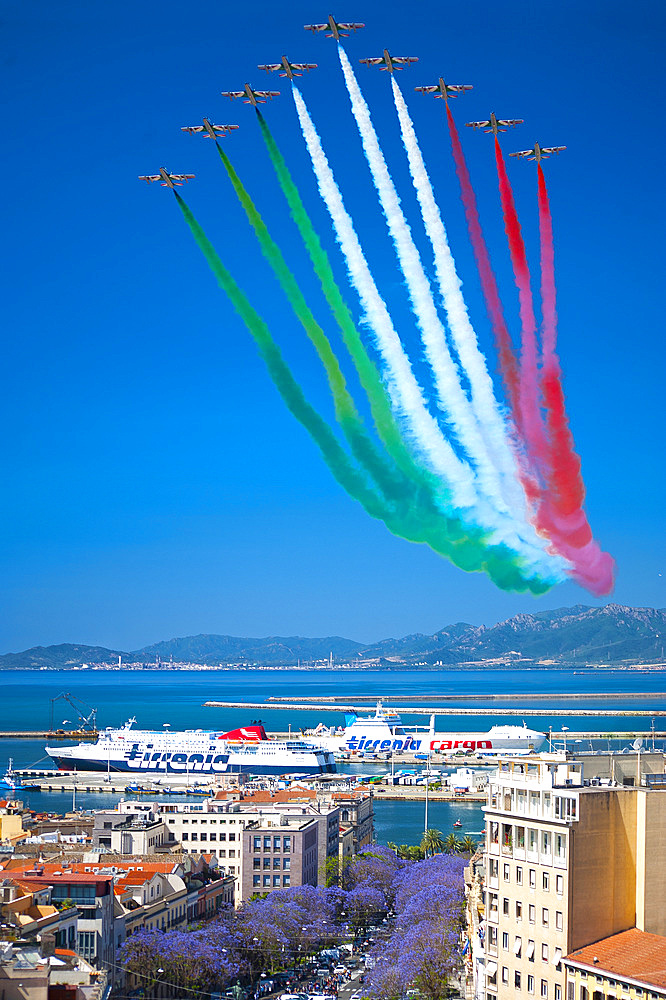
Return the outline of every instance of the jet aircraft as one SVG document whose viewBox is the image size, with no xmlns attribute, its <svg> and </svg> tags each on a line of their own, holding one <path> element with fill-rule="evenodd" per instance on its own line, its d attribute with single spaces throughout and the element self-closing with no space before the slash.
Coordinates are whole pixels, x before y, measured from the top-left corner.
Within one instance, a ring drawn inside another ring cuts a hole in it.
<svg viewBox="0 0 666 1000">
<path fill-rule="evenodd" d="M 404 66 L 418 61 L 418 57 L 391 57 L 387 49 L 384 49 L 382 57 L 367 57 L 359 61 L 369 66 L 379 66 L 380 70 L 392 73 L 397 69 L 401 69 Z"/>
<path fill-rule="evenodd" d="M 160 182 L 161 186 L 173 188 L 176 186 L 182 186 L 182 183 L 194 178 L 194 174 L 172 174 L 167 172 L 166 168 L 162 167 L 157 175 L 140 175 L 138 179 L 144 180 L 148 183 L 155 182 Z"/>
<path fill-rule="evenodd" d="M 280 63 L 272 64 L 260 64 L 257 68 L 270 72 L 278 71 L 281 77 L 285 77 L 292 79 L 298 76 L 302 76 L 303 72 L 316 68 L 318 64 L 304 63 L 292 63 L 283 55 Z"/>
<path fill-rule="evenodd" d="M 523 120 L 517 119 L 513 120 L 509 119 L 497 119 L 494 113 L 491 113 L 489 120 L 466 123 L 467 127 L 471 127 L 475 129 L 481 128 L 488 134 L 492 132 L 496 137 L 499 132 L 504 132 L 509 128 L 523 123 Z"/>
<path fill-rule="evenodd" d="M 365 23 L 351 22 L 336 22 L 331 14 L 329 15 L 327 23 L 321 24 L 312 24 L 304 25 L 305 30 L 310 30 L 314 33 L 324 31 L 327 37 L 331 37 L 339 41 L 341 37 L 348 37 L 350 31 L 356 32 L 357 30 L 365 27 Z"/>
<path fill-rule="evenodd" d="M 535 161 L 539 163 L 542 158 L 547 158 L 553 154 L 557 154 L 567 148 L 565 146 L 551 147 L 541 147 L 537 141 L 532 149 L 514 152 L 509 154 L 511 156 L 524 158 Z"/>
<path fill-rule="evenodd" d="M 439 82 L 435 85 L 415 87 L 415 91 L 425 94 L 431 94 L 436 98 L 443 99 L 448 103 L 449 97 L 454 97 L 465 91 L 473 89 L 472 85 L 449 85 L 445 83 L 441 76 Z"/>
<path fill-rule="evenodd" d="M 244 98 L 244 103 L 248 103 L 256 106 L 260 103 L 266 103 L 267 100 L 276 96 L 280 96 L 280 92 L 276 91 L 265 91 L 253 90 L 249 84 L 245 84 L 243 91 L 220 92 L 222 96 L 226 96 L 231 99 Z"/>
<path fill-rule="evenodd" d="M 185 127 L 181 127 L 182 131 L 192 134 L 203 133 L 206 137 L 210 137 L 216 140 L 231 131 L 239 128 L 239 126 L 234 124 L 229 125 L 227 124 L 220 125 L 211 123 L 209 119 L 203 118 L 203 125 Z"/>
</svg>

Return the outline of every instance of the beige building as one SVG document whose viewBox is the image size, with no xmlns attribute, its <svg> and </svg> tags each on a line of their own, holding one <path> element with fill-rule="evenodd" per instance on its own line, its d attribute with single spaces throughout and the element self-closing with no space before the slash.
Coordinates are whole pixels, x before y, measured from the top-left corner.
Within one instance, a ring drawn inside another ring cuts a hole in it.
<svg viewBox="0 0 666 1000">
<path fill-rule="evenodd" d="M 546 754 L 532 758 L 504 760 L 491 778 L 486 812 L 485 920 L 482 926 L 483 949 L 477 954 L 475 995 L 486 1000 L 505 1000 L 534 996 L 548 1000 L 565 1000 L 565 973 L 561 958 L 579 948 L 632 927 L 661 935 L 666 933 L 666 872 L 661 860 L 666 839 L 666 796 L 663 789 L 644 783 L 638 771 L 632 784 L 599 783 L 599 778 L 583 780 L 582 764 L 569 761 L 562 754 Z"/>
<path fill-rule="evenodd" d="M 566 991 L 567 1000 L 645 1000 L 666 1000 L 666 937 L 650 934 L 634 928 L 596 942 L 578 950 L 563 960 L 567 978 Z"/>
</svg>

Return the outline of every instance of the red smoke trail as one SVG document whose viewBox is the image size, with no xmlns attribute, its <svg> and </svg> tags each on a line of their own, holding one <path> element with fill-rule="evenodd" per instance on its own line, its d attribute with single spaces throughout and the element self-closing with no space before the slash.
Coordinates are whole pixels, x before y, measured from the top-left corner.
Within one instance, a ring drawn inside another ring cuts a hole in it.
<svg viewBox="0 0 666 1000">
<path fill-rule="evenodd" d="M 496 135 L 495 140 L 495 153 L 503 215 L 515 281 L 519 294 L 521 326 L 521 351 L 519 375 L 519 399 L 520 427 L 527 441 L 528 451 L 534 467 L 542 471 L 548 457 L 547 443 L 544 426 L 540 411 L 540 390 L 537 367 L 538 355 L 535 318 L 530 281 L 530 275 L 519 221 L 499 142 Z"/>
<path fill-rule="evenodd" d="M 538 197 L 541 252 L 542 342 L 543 361 L 541 382 L 546 412 L 546 422 L 549 440 L 548 492 L 539 513 L 539 522 L 548 532 L 560 552 L 572 561 L 575 568 L 574 577 L 598 594 L 609 593 L 613 585 L 614 563 L 610 554 L 602 552 L 592 537 L 592 532 L 583 509 L 585 490 L 581 472 L 581 461 L 575 450 L 574 441 L 569 427 L 561 378 L 561 369 L 556 349 L 557 323 L 552 220 L 543 170 L 538 163 Z"/>
<path fill-rule="evenodd" d="M 473 249 L 480 277 L 487 310 L 490 318 L 498 352 L 501 373 L 506 393 L 515 421 L 519 423 L 518 400 L 518 365 L 504 317 L 502 305 L 482 230 L 475 196 L 456 126 L 451 112 L 447 104 L 446 109 L 454 159 L 461 190 L 461 194 Z"/>
</svg>

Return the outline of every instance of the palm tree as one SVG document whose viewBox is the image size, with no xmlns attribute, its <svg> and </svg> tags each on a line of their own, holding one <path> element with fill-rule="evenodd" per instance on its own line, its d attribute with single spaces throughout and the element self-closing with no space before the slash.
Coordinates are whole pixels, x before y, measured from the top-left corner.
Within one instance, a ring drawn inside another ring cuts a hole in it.
<svg viewBox="0 0 666 1000">
<path fill-rule="evenodd" d="M 471 855 L 474 854 L 477 849 L 477 843 L 470 835 L 466 835 L 460 843 L 460 851 Z"/>
<path fill-rule="evenodd" d="M 460 853 L 462 842 L 456 837 L 455 833 L 450 833 L 445 839 L 443 843 L 444 850 L 448 853 Z"/>
<path fill-rule="evenodd" d="M 431 856 L 437 853 L 441 853 L 445 848 L 445 843 L 442 839 L 441 831 L 432 828 L 425 831 L 420 845 L 426 856 Z"/>
</svg>

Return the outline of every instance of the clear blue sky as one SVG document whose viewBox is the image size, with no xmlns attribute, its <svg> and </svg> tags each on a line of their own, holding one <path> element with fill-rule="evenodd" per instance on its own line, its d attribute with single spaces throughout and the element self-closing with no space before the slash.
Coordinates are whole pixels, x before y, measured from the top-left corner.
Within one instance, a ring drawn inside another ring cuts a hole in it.
<svg viewBox="0 0 666 1000">
<path fill-rule="evenodd" d="M 149 4 L 33 1 L 2 4 L 4 127 L 3 387 L 0 399 L 4 444 L 0 650 L 61 641 L 96 642 L 125 649 L 188 633 L 347 635 L 364 640 L 437 628 L 456 620 L 490 623 L 514 613 L 595 601 L 571 583 L 538 600 L 503 594 L 483 577 L 463 574 L 424 549 L 394 538 L 341 491 L 306 434 L 285 410 L 246 332 L 207 270 L 168 190 L 139 183 L 137 175 L 165 167 L 197 174 L 185 195 L 235 275 L 261 308 L 313 402 L 331 415 L 318 364 L 257 250 L 209 141 L 179 132 L 205 116 L 242 125 L 225 146 L 324 320 L 325 312 L 267 161 L 252 109 L 218 96 L 223 89 L 279 84 L 255 68 L 282 55 L 320 63 L 302 86 L 377 274 L 412 347 L 413 329 L 349 110 L 333 42 L 302 31 L 304 22 L 325 19 L 330 9 L 303 2 L 232 4 L 211 0 Z M 490 114 L 523 118 L 527 124 L 504 140 L 505 152 L 533 144 L 566 144 L 567 153 L 546 165 L 555 222 L 561 349 L 570 414 L 588 488 L 587 511 L 598 538 L 618 559 L 615 601 L 664 607 L 664 521 L 663 88 L 664 6 L 662 2 L 486 0 L 456 4 L 360 1 L 331 9 L 336 16 L 368 23 L 346 46 L 353 61 L 382 51 L 419 56 L 421 62 L 400 75 L 439 199 L 479 338 L 494 367 L 495 359 L 466 232 L 440 103 L 414 94 L 412 87 L 438 79 L 474 84 L 473 91 L 453 104 L 458 124 Z M 499 211 L 491 138 L 461 129 L 482 215 L 514 331 L 516 306 Z M 265 110 L 342 280 L 344 273 L 302 144 L 288 87 L 279 80 L 283 95 Z M 417 221 L 386 75 L 357 67 L 414 230 Z M 510 170 L 531 258 L 538 252 L 534 166 L 512 160 Z"/>
</svg>

